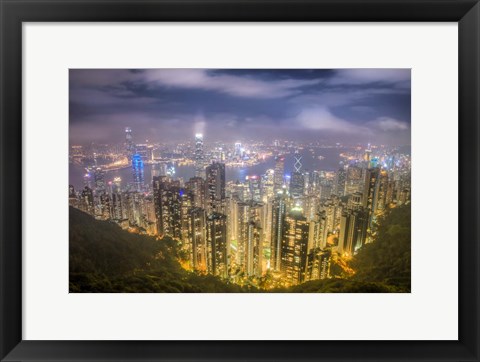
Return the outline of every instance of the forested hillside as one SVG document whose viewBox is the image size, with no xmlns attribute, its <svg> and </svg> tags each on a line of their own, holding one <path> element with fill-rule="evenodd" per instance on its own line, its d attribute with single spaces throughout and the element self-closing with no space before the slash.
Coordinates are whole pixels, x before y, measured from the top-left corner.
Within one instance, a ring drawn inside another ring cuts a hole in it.
<svg viewBox="0 0 480 362">
<path fill-rule="evenodd" d="M 245 287 L 225 282 L 216 277 L 201 275 L 183 269 L 178 261 L 178 253 L 175 241 L 169 238 L 158 240 L 153 237 L 129 233 L 113 223 L 98 221 L 76 209 L 70 207 L 70 292 L 102 292 L 106 293 L 119 292 L 177 292 L 192 293 L 201 292 L 205 293 L 220 292 L 257 292 L 262 291 L 251 287 Z M 273 292 L 292 292 L 296 293 L 317 292 L 410 292 L 410 206 L 404 206 L 392 210 L 380 223 L 375 242 L 363 247 L 350 263 L 355 272 L 353 276 L 308 282 L 291 288 L 273 290 Z"/>
</svg>

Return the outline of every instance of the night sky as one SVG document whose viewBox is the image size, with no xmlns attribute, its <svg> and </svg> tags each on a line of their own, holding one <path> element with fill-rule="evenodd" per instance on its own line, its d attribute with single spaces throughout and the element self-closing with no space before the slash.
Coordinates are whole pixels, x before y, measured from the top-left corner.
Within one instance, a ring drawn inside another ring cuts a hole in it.
<svg viewBox="0 0 480 362">
<path fill-rule="evenodd" d="M 196 132 L 205 133 L 205 142 L 220 140 L 226 141 L 287 139 L 297 141 L 316 141 L 362 143 L 366 142 L 400 145 L 410 144 L 411 102 L 410 69 L 355 69 L 319 70 L 301 69 L 287 70 L 161 69 L 125 70 L 121 69 L 72 69 L 69 74 L 70 104 L 70 143 L 109 142 L 122 142 L 124 138 L 124 129 L 127 125 L 133 129 L 135 143 L 146 141 L 175 142 L 191 140 Z"/>
</svg>

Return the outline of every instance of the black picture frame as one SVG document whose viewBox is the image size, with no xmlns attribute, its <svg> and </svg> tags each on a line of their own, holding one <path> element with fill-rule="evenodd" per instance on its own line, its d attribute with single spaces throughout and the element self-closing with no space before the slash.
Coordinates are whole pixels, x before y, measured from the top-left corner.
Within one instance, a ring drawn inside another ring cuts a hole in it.
<svg viewBox="0 0 480 362">
<path fill-rule="evenodd" d="M 454 361 L 479 361 L 479 229 L 478 225 L 479 187 L 480 19 L 480 4 L 473 0 L 297 0 L 263 0 L 259 1 L 237 0 L 139 0 L 108 1 L 74 0 L 0 0 L 1 24 L 1 99 L 0 222 L 1 262 L 0 357 L 2 361 L 105 361 L 116 360 L 157 361 L 178 360 L 189 361 L 228 360 L 284 361 L 293 360 L 312 360 L 365 361 L 369 360 Z M 400 22 L 422 21 L 435 22 L 458 22 L 459 58 L 459 272 L 459 340 L 455 341 L 44 341 L 22 340 L 22 22 L 74 22 L 202 21 L 313 21 L 358 22 L 367 21 Z"/>
</svg>

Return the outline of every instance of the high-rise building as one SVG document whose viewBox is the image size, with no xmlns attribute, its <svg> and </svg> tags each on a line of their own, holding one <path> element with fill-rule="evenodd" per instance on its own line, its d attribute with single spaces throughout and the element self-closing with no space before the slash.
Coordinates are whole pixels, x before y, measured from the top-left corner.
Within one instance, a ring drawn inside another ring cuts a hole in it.
<svg viewBox="0 0 480 362">
<path fill-rule="evenodd" d="M 274 197 L 274 170 L 272 169 L 268 169 L 264 175 L 262 177 L 262 202 L 266 202 Z"/>
<path fill-rule="evenodd" d="M 304 193 L 305 181 L 304 176 L 301 171 L 302 165 L 301 161 L 302 157 L 296 149 L 294 157 L 295 161 L 294 162 L 294 170 L 290 182 L 290 193 L 293 198 L 298 198 L 302 197 Z"/>
<path fill-rule="evenodd" d="M 345 188 L 347 177 L 347 172 L 344 167 L 340 167 L 337 172 L 336 174 L 335 193 L 338 196 L 344 196 L 345 194 Z"/>
<path fill-rule="evenodd" d="M 130 160 L 132 156 L 135 152 L 135 144 L 134 146 L 133 140 L 132 131 L 130 127 L 126 127 L 125 130 L 125 148 L 128 159 Z"/>
<path fill-rule="evenodd" d="M 95 192 L 96 195 L 100 195 L 104 193 L 106 190 L 105 175 L 105 171 L 103 171 L 100 167 L 96 167 L 94 171 Z"/>
<path fill-rule="evenodd" d="M 198 177 L 203 177 L 204 175 L 205 158 L 204 157 L 204 147 L 203 134 L 199 133 L 198 132 L 195 136 L 195 176 Z"/>
<path fill-rule="evenodd" d="M 205 209 L 205 195 L 206 191 L 205 184 L 205 180 L 201 177 L 194 177 L 189 179 L 190 180 L 185 183 L 185 187 L 192 193 L 194 207 Z"/>
<path fill-rule="evenodd" d="M 249 199 L 258 202 L 262 201 L 262 199 L 261 178 L 260 177 L 256 175 L 251 175 L 253 176 L 247 176 L 246 179 L 248 181 L 249 193 Z"/>
<path fill-rule="evenodd" d="M 363 194 L 363 206 L 369 214 L 368 221 L 368 227 L 372 226 L 374 216 L 374 212 L 376 209 L 376 203 L 378 200 L 377 196 L 379 185 L 379 168 L 370 168 L 365 170 L 365 176 Z"/>
<path fill-rule="evenodd" d="M 104 193 L 100 195 L 100 212 L 99 219 L 104 220 L 109 220 L 111 217 L 111 202 L 109 194 L 105 193 Z"/>
<path fill-rule="evenodd" d="M 365 243 L 367 235 L 368 213 L 362 208 L 351 210 L 345 210 L 342 214 L 340 224 L 339 240 L 338 241 L 337 252 L 342 255 L 352 256 Z"/>
<path fill-rule="evenodd" d="M 285 219 L 281 250 L 281 270 L 284 280 L 287 285 L 295 285 L 305 281 L 305 277 L 308 247 L 308 242 L 309 224 L 306 219 L 302 214 L 302 210 L 299 208 L 294 208 L 286 215 Z"/>
<path fill-rule="evenodd" d="M 329 249 L 322 250 L 317 248 L 310 250 L 307 256 L 307 261 L 305 281 L 328 279 L 330 276 L 330 268 L 331 250 Z"/>
<path fill-rule="evenodd" d="M 207 269 L 208 273 L 224 278 L 228 278 L 228 253 L 227 230 L 227 222 L 225 214 L 213 213 L 207 216 L 206 234 L 207 254 Z"/>
<path fill-rule="evenodd" d="M 274 191 L 275 193 L 282 190 L 284 183 L 285 161 L 285 157 L 282 155 L 278 155 L 275 159 L 274 180 Z"/>
<path fill-rule="evenodd" d="M 82 210 L 91 215 L 95 214 L 94 213 L 94 198 L 92 189 L 87 186 L 85 186 L 81 194 L 81 200 L 80 204 Z"/>
<path fill-rule="evenodd" d="M 144 163 L 141 156 L 138 154 L 134 154 L 132 157 L 133 180 L 134 191 L 140 192 L 143 191 L 144 187 Z"/>
<path fill-rule="evenodd" d="M 181 212 L 180 191 L 179 182 L 171 180 L 168 176 L 159 176 L 154 178 L 153 185 L 154 203 L 156 219 L 157 233 L 162 236 L 167 235 L 180 238 Z"/>
<path fill-rule="evenodd" d="M 225 164 L 221 163 L 213 163 L 206 168 L 206 195 L 207 213 L 218 213 L 225 214 L 225 204 L 226 200 L 225 187 Z"/>
<path fill-rule="evenodd" d="M 260 277 L 262 274 L 263 243 L 263 232 L 261 227 L 259 223 L 252 220 L 248 224 L 247 228 L 246 253 L 245 251 L 246 260 L 245 267 L 247 276 L 255 276 Z"/>
<path fill-rule="evenodd" d="M 284 188 L 278 192 L 272 204 L 271 248 L 270 249 L 271 255 L 270 268 L 276 271 L 280 271 L 281 263 L 281 253 L 285 219 L 288 199 L 285 188 Z"/>
<path fill-rule="evenodd" d="M 112 219 L 117 220 L 122 220 L 123 218 L 123 211 L 122 196 L 120 192 L 113 192 L 111 196 L 111 209 Z"/>
<path fill-rule="evenodd" d="M 206 217 L 205 210 L 201 208 L 195 207 L 190 210 L 189 237 L 190 257 L 191 267 L 195 270 L 206 272 L 207 270 L 207 262 L 206 225 Z"/>
<path fill-rule="evenodd" d="M 386 207 L 388 187 L 389 183 L 388 182 L 388 174 L 386 170 L 381 170 L 379 174 L 378 186 L 378 190 L 375 194 L 376 199 L 374 203 L 374 209 L 373 211 L 375 214 L 384 211 Z"/>
<path fill-rule="evenodd" d="M 370 167 L 371 157 L 372 152 L 370 143 L 369 143 L 366 149 L 363 157 L 364 163 L 366 168 L 368 168 Z"/>
<path fill-rule="evenodd" d="M 347 175 L 344 195 L 348 195 L 358 191 L 363 192 L 363 175 L 362 170 L 360 167 L 354 166 L 349 166 L 347 169 Z"/>
<path fill-rule="evenodd" d="M 304 193 L 304 189 L 305 181 L 304 176 L 301 172 L 295 171 L 294 171 L 291 178 L 290 183 L 290 194 L 291 194 L 293 198 L 300 198 L 302 197 Z"/>
<path fill-rule="evenodd" d="M 264 204 L 253 200 L 246 202 L 236 202 L 236 212 L 234 213 L 236 225 L 235 226 L 237 232 L 236 239 L 237 243 L 236 252 L 236 263 L 243 272 L 248 276 L 261 276 L 263 272 L 264 233 L 266 222 Z"/>
</svg>

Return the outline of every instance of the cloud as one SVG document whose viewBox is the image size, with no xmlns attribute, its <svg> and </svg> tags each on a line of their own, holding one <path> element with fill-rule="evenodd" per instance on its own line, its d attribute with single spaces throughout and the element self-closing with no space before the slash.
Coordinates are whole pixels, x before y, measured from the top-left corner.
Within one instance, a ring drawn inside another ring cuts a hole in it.
<svg viewBox="0 0 480 362">
<path fill-rule="evenodd" d="M 338 117 L 331 113 L 331 111 L 326 107 L 318 106 L 320 107 L 311 108 L 300 112 L 295 119 L 295 123 L 300 127 L 307 129 L 314 130 L 331 131 L 339 133 L 364 133 L 365 129 L 352 123 Z"/>
<path fill-rule="evenodd" d="M 203 69 L 161 69 L 157 70 L 146 70 L 142 75 L 145 81 L 154 86 L 160 86 L 187 89 L 195 89 L 215 91 L 238 97 L 261 98 L 280 98 L 300 93 L 297 88 L 317 84 L 321 81 L 317 79 L 287 79 L 275 81 L 269 81 L 242 76 L 229 75 L 225 74 L 216 74 Z"/>
<path fill-rule="evenodd" d="M 367 126 L 386 132 L 399 131 L 409 130 L 409 126 L 407 122 L 400 121 L 393 118 L 387 117 L 380 117 L 367 123 Z"/>
<path fill-rule="evenodd" d="M 335 75 L 329 79 L 328 83 L 334 85 L 362 85 L 375 83 L 392 84 L 410 84 L 411 73 L 410 69 L 340 69 L 335 71 Z"/>
</svg>

